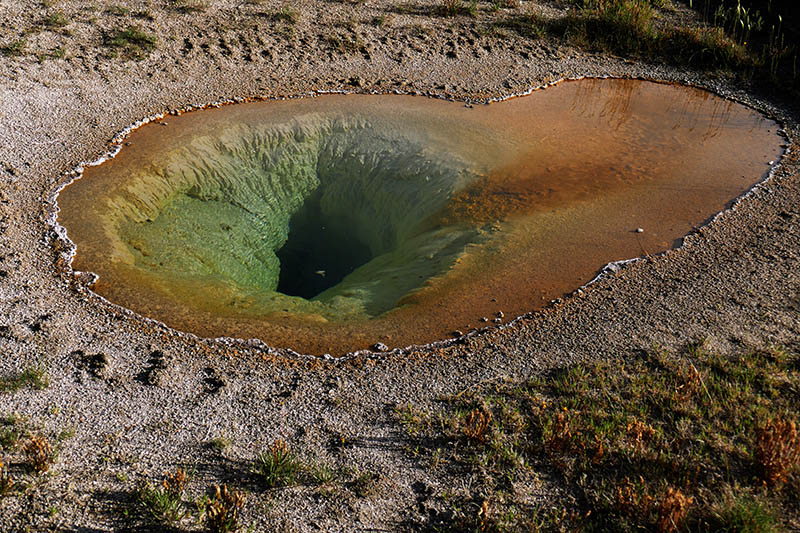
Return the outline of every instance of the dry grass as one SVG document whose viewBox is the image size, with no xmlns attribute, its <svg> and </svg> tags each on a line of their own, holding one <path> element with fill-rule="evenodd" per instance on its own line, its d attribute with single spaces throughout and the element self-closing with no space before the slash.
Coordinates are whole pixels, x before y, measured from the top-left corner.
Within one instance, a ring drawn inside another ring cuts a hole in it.
<svg viewBox="0 0 800 533">
<path fill-rule="evenodd" d="M 492 414 L 480 408 L 474 408 L 466 417 L 463 430 L 464 434 L 468 439 L 480 442 L 485 442 L 487 438 L 487 434 L 492 418 Z"/>
<path fill-rule="evenodd" d="M 755 457 L 761 471 L 762 478 L 769 486 L 779 486 L 786 482 L 790 474 L 800 462 L 800 437 L 798 433 L 796 423 L 792 420 L 779 418 L 768 421 L 763 427 L 759 427 Z"/>
<path fill-rule="evenodd" d="M 27 442 L 23 448 L 24 453 L 28 462 L 35 472 L 41 473 L 46 472 L 50 467 L 54 459 L 53 452 L 51 446 L 45 437 L 35 435 Z"/>
<path fill-rule="evenodd" d="M 734 524 L 749 524 L 766 531 L 783 520 L 800 519 L 790 502 L 800 497 L 800 482 L 795 476 L 800 456 L 796 417 L 796 391 L 800 389 L 800 355 L 782 349 L 756 350 L 725 357 L 711 352 L 700 342 L 677 354 L 655 351 L 612 362 L 570 366 L 533 380 L 492 383 L 443 399 L 442 408 L 428 411 L 407 406 L 397 412 L 415 456 L 435 474 L 480 480 L 464 492 L 440 495 L 446 518 L 425 525 L 444 530 L 517 530 L 527 528 L 632 531 L 737 530 Z M 561 480 L 576 504 L 562 508 L 548 500 L 533 506 L 519 487 L 541 473 Z M 489 518 L 481 511 L 481 501 L 489 501 Z"/>
<path fill-rule="evenodd" d="M 208 530 L 212 533 L 225 533 L 235 531 L 239 528 L 238 520 L 240 511 L 244 507 L 245 499 L 243 493 L 236 491 L 229 491 L 226 485 L 215 486 L 215 495 L 208 504 L 206 510 L 206 522 Z"/>
</svg>

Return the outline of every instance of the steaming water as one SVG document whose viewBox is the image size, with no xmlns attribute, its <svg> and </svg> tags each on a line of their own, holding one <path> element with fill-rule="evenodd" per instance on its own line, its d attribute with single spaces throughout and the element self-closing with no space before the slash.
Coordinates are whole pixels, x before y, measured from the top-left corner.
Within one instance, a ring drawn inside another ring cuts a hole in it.
<svg viewBox="0 0 800 533">
<path fill-rule="evenodd" d="M 311 99 L 244 104 L 167 118 L 167 126 L 149 125 L 137 130 L 117 157 L 87 172 L 59 195 L 60 221 L 78 248 L 73 268 L 99 274 L 94 290 L 110 300 L 179 329 L 205 336 L 258 337 L 267 343 L 309 353 L 343 353 L 381 342 L 392 347 L 432 341 L 482 324 L 481 317 L 521 315 L 589 281 L 606 262 L 664 251 L 762 178 L 781 150 L 776 124 L 749 109 L 698 89 L 630 80 L 583 80 L 565 83 L 505 102 L 467 108 L 463 104 L 406 96 L 333 95 Z"/>
</svg>

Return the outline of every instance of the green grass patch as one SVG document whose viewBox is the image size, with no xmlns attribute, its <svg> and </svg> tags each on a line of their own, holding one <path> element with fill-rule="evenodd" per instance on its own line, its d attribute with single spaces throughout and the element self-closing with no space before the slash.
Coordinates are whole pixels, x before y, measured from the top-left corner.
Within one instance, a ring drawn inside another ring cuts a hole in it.
<svg viewBox="0 0 800 533">
<path fill-rule="evenodd" d="M 708 0 L 717 7 L 702 24 L 680 27 L 676 27 L 664 21 L 668 4 L 662 0 L 572 0 L 573 10 L 563 17 L 551 19 L 542 17 L 534 10 L 523 11 L 499 21 L 498 25 L 506 27 L 527 38 L 556 38 L 578 48 L 623 56 L 711 70 L 725 70 L 746 78 L 766 80 L 778 88 L 796 92 L 800 87 L 798 67 L 798 50 L 794 40 L 800 20 L 789 21 L 777 14 L 764 10 L 764 15 L 754 8 L 746 8 L 738 1 Z"/>
<path fill-rule="evenodd" d="M 127 28 L 115 31 L 107 37 L 107 44 L 112 50 L 112 55 L 120 55 L 126 59 L 134 59 L 138 60 L 143 59 L 153 51 L 156 47 L 157 41 L 156 37 L 147 33 L 137 26 L 128 26 Z"/>
<path fill-rule="evenodd" d="M 30 367 L 18 373 L 4 377 L 0 377 L 0 393 L 13 393 L 25 388 L 29 388 L 37 390 L 42 390 L 48 387 L 49 383 L 49 378 L 45 370 L 41 367 Z"/>
<path fill-rule="evenodd" d="M 300 468 L 301 464 L 295 455 L 288 447 L 285 442 L 279 440 L 274 442 L 268 450 L 263 451 L 258 454 L 252 466 L 252 473 L 257 476 L 266 488 L 270 488 L 293 485 L 295 481 L 295 476 Z"/>
<path fill-rule="evenodd" d="M 568 366 L 536 380 L 494 383 L 444 399 L 439 409 L 428 413 L 405 406 L 397 410 L 397 418 L 410 443 L 407 449 L 432 470 L 444 468 L 450 475 L 481 480 L 468 491 L 439 494 L 439 503 L 448 510 L 434 526 L 444 530 L 518 530 L 522 528 L 557 528 L 626 531 L 640 530 L 761 531 L 777 530 L 798 519 L 800 444 L 797 407 L 800 401 L 800 356 L 784 350 L 749 351 L 727 359 L 696 344 L 679 355 L 657 351 L 611 362 Z M 570 493 L 563 508 L 548 501 L 533 505 L 520 487 L 534 484 L 541 473 L 560 479 Z"/>
<path fill-rule="evenodd" d="M 18 39 L 6 45 L 0 47 L 0 54 L 13 57 L 20 56 L 24 54 L 27 48 L 28 42 L 24 39 Z"/>
</svg>

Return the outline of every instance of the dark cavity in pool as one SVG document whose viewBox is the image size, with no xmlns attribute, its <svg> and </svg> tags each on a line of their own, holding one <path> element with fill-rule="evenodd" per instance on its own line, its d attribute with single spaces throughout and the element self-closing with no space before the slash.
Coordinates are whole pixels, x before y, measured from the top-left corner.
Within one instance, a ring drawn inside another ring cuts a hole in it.
<svg viewBox="0 0 800 533">
<path fill-rule="evenodd" d="M 342 216 L 323 214 L 320 200 L 322 193 L 319 189 L 306 200 L 301 208 L 293 214 L 289 222 L 288 240 L 276 253 L 280 263 L 280 272 L 277 291 L 284 294 L 309 299 L 338 284 L 358 267 L 370 261 L 372 254 L 368 245 L 361 242 L 353 232 L 354 221 Z"/>
</svg>

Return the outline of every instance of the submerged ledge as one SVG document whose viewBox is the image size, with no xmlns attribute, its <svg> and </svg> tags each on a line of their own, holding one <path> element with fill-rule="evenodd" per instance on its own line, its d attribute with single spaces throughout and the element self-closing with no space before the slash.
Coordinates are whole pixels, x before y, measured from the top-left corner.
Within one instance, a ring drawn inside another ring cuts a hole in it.
<svg viewBox="0 0 800 533">
<path fill-rule="evenodd" d="M 68 185 L 81 176 L 84 167 L 97 165 L 117 155 L 127 137 L 138 127 L 154 120 L 159 120 L 167 115 L 157 115 L 128 128 L 114 139 L 112 149 L 107 155 L 91 163 L 83 165 L 71 175 L 71 180 L 61 185 L 50 197 L 51 203 L 51 209 L 48 218 L 48 222 L 56 231 L 62 241 L 64 251 L 62 254 L 62 265 L 68 274 L 73 274 L 85 284 L 93 282 L 87 275 L 77 272 L 72 273 L 72 263 L 75 252 L 75 247 L 69 239 L 63 227 L 59 225 L 57 218 L 58 212 L 57 196 Z M 96 295 L 104 302 L 117 310 L 122 310 L 127 313 L 131 313 L 140 319 L 144 319 L 166 327 L 170 327 L 161 321 L 150 318 L 140 313 L 136 313 L 129 310 L 125 307 L 116 304 L 101 295 Z M 444 340 L 428 343 L 410 343 L 396 346 L 397 351 L 419 346 L 433 346 L 447 344 L 454 341 L 452 339 L 444 339 Z M 620 259 L 622 260 L 610 262 L 605 268 L 601 269 L 600 277 L 605 272 L 617 270 L 620 265 L 637 259 Z M 762 183 L 771 177 L 779 166 L 779 164 L 771 166 L 768 172 L 766 172 L 764 180 L 758 181 L 756 184 Z M 526 316 L 527 312 L 541 307 L 532 305 L 523 312 L 506 313 L 513 316 Z M 749 182 L 743 193 L 736 194 L 734 197 L 728 199 L 728 204 L 737 198 L 741 198 L 746 191 L 752 189 L 752 182 Z M 598 278 L 587 279 L 579 285 L 577 283 L 572 285 L 573 290 L 579 287 L 584 287 Z M 487 326 L 478 324 L 476 328 L 467 334 L 472 335 L 480 331 L 487 329 Z M 257 345 L 261 346 L 265 349 L 272 350 L 261 341 L 246 341 L 251 345 Z M 720 210 L 715 210 L 713 217 L 705 216 L 701 222 L 707 222 L 710 218 L 715 219 L 720 215 Z M 351 355 L 365 353 L 365 350 L 347 350 Z M 220 337 L 214 337 L 220 340 L 228 340 L 235 339 L 235 337 L 224 336 Z M 553 84 L 548 85 L 527 91 L 522 94 L 529 94 L 538 89 L 545 88 Z M 205 107 L 220 107 L 223 103 L 217 102 Z M 592 277 L 596 274 L 600 265 L 596 265 L 592 270 Z M 519 95 L 514 95 L 507 98 L 491 100 L 494 101 L 504 101 Z M 230 103 L 242 103 L 245 99 L 231 100 Z M 184 110 L 173 112 L 176 115 L 182 114 Z M 198 107 L 193 106 L 185 110 L 191 110 L 198 109 Z M 289 349 L 288 352 L 297 354 L 296 351 Z M 198 335 L 201 337 L 213 337 L 208 335 Z M 560 297 L 564 293 L 560 293 L 556 296 Z M 648 255 L 656 255 L 649 253 L 645 250 Z M 311 351 L 302 349 L 298 351 Z M 467 102 L 467 106 L 473 105 Z M 381 339 L 373 339 L 377 342 Z M 573 292 L 571 290 L 563 292 Z M 509 315 L 504 322 L 509 319 Z M 192 336 L 191 332 L 187 335 Z M 780 156 L 774 159 L 780 159 Z M 502 309 L 502 306 L 496 306 Z M 549 302 L 548 298 L 545 303 Z M 277 344 L 271 342 L 269 344 Z"/>
</svg>

